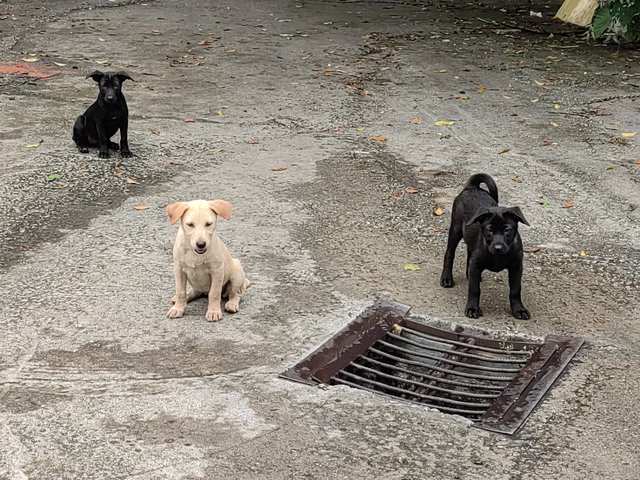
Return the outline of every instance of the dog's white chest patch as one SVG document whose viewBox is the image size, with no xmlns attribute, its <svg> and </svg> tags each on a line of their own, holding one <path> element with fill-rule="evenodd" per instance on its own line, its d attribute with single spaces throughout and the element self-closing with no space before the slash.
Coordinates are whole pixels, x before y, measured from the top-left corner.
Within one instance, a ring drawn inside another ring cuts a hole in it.
<svg viewBox="0 0 640 480">
<path fill-rule="evenodd" d="M 185 267 L 184 270 L 187 276 L 188 282 L 194 289 L 198 291 L 205 292 L 209 291 L 211 284 L 211 276 L 209 271 L 201 267 Z"/>
</svg>

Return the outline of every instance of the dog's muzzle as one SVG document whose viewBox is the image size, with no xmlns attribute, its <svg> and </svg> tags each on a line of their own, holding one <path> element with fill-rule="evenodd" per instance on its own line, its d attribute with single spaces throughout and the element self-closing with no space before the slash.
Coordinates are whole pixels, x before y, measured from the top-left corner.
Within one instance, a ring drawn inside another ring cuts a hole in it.
<svg viewBox="0 0 640 480">
<path fill-rule="evenodd" d="M 207 244 L 204 242 L 196 242 L 196 247 L 195 245 L 194 251 L 198 254 L 204 254 L 207 250 Z"/>
<path fill-rule="evenodd" d="M 497 244 L 495 245 L 491 245 L 487 248 L 491 254 L 498 255 L 502 255 L 507 253 L 509 249 L 506 245 L 501 244 Z"/>
</svg>

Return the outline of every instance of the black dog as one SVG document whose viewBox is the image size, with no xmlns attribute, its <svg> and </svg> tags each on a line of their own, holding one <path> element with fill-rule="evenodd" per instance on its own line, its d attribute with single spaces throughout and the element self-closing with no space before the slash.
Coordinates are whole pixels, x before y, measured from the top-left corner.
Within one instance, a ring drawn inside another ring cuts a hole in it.
<svg viewBox="0 0 640 480">
<path fill-rule="evenodd" d="M 73 138 L 80 152 L 87 153 L 89 147 L 99 147 L 99 158 L 109 158 L 108 149 L 120 150 L 122 157 L 132 157 L 128 144 L 128 108 L 123 94 L 121 90 L 122 84 L 126 79 L 133 80 L 126 72 L 106 72 L 94 71 L 85 78 L 91 77 L 99 84 L 99 94 L 97 100 L 87 109 L 85 113 L 76 119 L 73 129 Z M 120 146 L 109 139 L 120 129 Z"/>
<path fill-rule="evenodd" d="M 451 223 L 440 283 L 442 287 L 449 288 L 454 286 L 452 269 L 455 253 L 459 241 L 463 238 L 467 246 L 467 276 L 469 284 L 468 297 L 465 313 L 467 317 L 476 318 L 483 315 L 479 303 L 481 274 L 485 269 L 496 272 L 508 269 L 510 290 L 509 299 L 513 316 L 518 319 L 530 319 L 530 314 L 521 301 L 521 282 L 523 270 L 523 246 L 518 230 L 518 222 L 529 225 L 519 207 L 498 207 L 498 195 L 496 183 L 488 174 L 476 174 L 471 177 L 462 191 L 453 202 Z M 479 187 L 483 183 L 487 186 L 488 191 Z"/>
</svg>

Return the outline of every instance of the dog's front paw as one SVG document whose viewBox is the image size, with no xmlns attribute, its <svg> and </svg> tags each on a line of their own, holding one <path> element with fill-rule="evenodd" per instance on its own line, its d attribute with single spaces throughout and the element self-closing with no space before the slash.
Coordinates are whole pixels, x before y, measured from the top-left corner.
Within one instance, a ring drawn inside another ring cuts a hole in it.
<svg viewBox="0 0 640 480">
<path fill-rule="evenodd" d="M 167 313 L 166 316 L 170 318 L 178 318 L 183 316 L 185 312 L 185 307 L 183 306 L 177 305 L 173 305 Z"/>
<path fill-rule="evenodd" d="M 89 151 L 90 150 L 86 147 L 79 147 L 78 149 L 80 153 L 88 153 Z"/>
<path fill-rule="evenodd" d="M 449 288 L 453 287 L 455 284 L 453 277 L 451 272 L 442 272 L 440 280 L 440 284 L 442 287 Z"/>
<path fill-rule="evenodd" d="M 209 309 L 206 313 L 205 317 L 207 321 L 212 322 L 218 321 L 221 320 L 222 316 L 222 312 L 219 308 L 217 309 Z"/>
<path fill-rule="evenodd" d="M 478 318 L 484 315 L 481 308 L 479 307 L 467 307 L 465 313 L 466 316 L 470 318 Z"/>
<path fill-rule="evenodd" d="M 512 308 L 512 313 L 513 315 L 516 319 L 527 320 L 531 318 L 530 312 L 522 305 L 520 305 L 520 306 Z"/>
<path fill-rule="evenodd" d="M 100 159 L 101 158 L 109 158 L 109 152 L 107 151 L 100 151 L 98 155 Z"/>
<path fill-rule="evenodd" d="M 133 156 L 133 154 L 128 150 L 122 150 L 121 153 L 121 157 L 125 158 L 129 158 Z"/>
<path fill-rule="evenodd" d="M 226 302 L 225 307 L 225 311 L 232 313 L 234 313 L 238 312 L 240 299 L 236 298 L 237 299 L 230 300 Z"/>
</svg>

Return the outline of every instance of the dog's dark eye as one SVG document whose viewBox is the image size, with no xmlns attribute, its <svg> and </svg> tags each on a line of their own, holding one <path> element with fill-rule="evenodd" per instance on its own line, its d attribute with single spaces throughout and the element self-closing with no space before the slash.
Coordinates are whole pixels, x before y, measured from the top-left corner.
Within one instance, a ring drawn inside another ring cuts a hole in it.
<svg viewBox="0 0 640 480">
<path fill-rule="evenodd" d="M 210 222 L 208 222 L 205 224 L 207 228 L 208 227 L 209 227 L 213 224 Z"/>
<path fill-rule="evenodd" d="M 186 225 L 189 227 L 193 228 L 194 226 L 194 224 L 192 223 L 187 223 Z"/>
<path fill-rule="evenodd" d="M 512 230 L 512 228 L 508 226 L 504 228 L 504 233 L 507 234 L 511 232 Z"/>
</svg>

